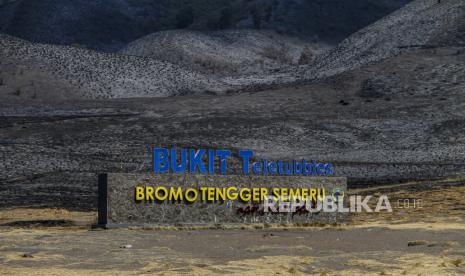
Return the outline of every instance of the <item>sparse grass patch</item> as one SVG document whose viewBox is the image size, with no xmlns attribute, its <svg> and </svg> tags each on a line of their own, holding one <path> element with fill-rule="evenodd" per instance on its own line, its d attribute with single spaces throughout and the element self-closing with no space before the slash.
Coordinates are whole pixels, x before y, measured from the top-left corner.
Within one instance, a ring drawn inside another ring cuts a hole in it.
<svg viewBox="0 0 465 276">
<path fill-rule="evenodd" d="M 340 226 L 340 224 L 334 223 L 329 224 L 327 223 L 315 221 L 316 222 L 297 222 L 292 224 L 292 226 L 297 227 L 336 227 Z M 283 224 L 279 225 L 282 226 L 283 226 Z M 288 226 L 287 224 L 286 226 Z"/>
<path fill-rule="evenodd" d="M 454 259 L 456 260 L 452 260 L 451 262 L 454 266 L 459 267 L 463 264 L 464 260 L 462 259 Z"/>
<path fill-rule="evenodd" d="M 294 267 L 292 267 L 288 269 L 288 272 L 292 274 L 296 274 L 297 273 L 297 269 Z"/>
<path fill-rule="evenodd" d="M 408 245 L 408 247 L 416 246 L 425 245 L 427 244 L 427 241 L 423 240 L 417 240 L 413 241 L 409 241 L 407 245 Z"/>
<path fill-rule="evenodd" d="M 264 226 L 260 224 L 253 225 L 253 228 L 256 229 L 263 229 L 264 227 Z"/>
</svg>

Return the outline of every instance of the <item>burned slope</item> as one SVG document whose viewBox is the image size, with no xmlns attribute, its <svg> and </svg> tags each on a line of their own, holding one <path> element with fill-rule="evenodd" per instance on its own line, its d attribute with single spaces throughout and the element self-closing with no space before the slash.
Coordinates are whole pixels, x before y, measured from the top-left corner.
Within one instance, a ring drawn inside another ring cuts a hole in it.
<svg viewBox="0 0 465 276">
<path fill-rule="evenodd" d="M 128 47 L 128 54 L 156 56 L 155 58 L 113 54 L 104 54 L 82 49 L 36 44 L 32 44 L 6 36 L 1 36 L 2 69 L 6 85 L 0 86 L 4 93 L 13 97 L 22 96 L 36 98 L 65 97 L 106 98 L 150 97 L 197 94 L 201 93 L 218 94 L 229 92 L 257 91 L 265 89 L 289 86 L 297 82 L 304 82 L 323 78 L 398 55 L 410 47 L 430 47 L 435 44 L 445 46 L 461 45 L 463 38 L 464 5 L 462 1 L 451 0 L 440 2 L 430 0 L 417 0 L 382 20 L 350 37 L 328 53 L 317 56 L 316 60 L 308 65 L 298 66 L 294 65 L 298 48 L 287 42 L 271 41 L 269 36 L 264 36 L 257 32 L 238 31 L 218 32 L 214 37 L 192 36 L 192 32 L 172 32 L 157 34 L 135 43 L 134 47 Z M 160 50 L 152 51 L 151 43 L 162 46 Z M 183 66 L 174 65 L 165 60 L 178 63 Z M 178 42 L 187 38 L 187 43 Z M 262 64 L 259 56 L 264 56 Z M 245 39 L 240 37 L 245 33 Z M 286 51 L 286 44 L 290 50 Z"/>
<path fill-rule="evenodd" d="M 318 75 L 326 76 L 357 68 L 366 64 L 378 62 L 384 59 L 398 55 L 404 50 L 410 48 L 425 48 L 439 46 L 465 46 L 465 2 L 460 0 L 416 0 L 373 24 L 359 31 L 346 39 L 326 54 L 319 57 L 314 67 L 307 72 L 307 77 Z"/>
<path fill-rule="evenodd" d="M 233 30 L 210 32 L 204 32 L 181 30 L 154 33 L 130 43 L 121 50 L 121 54 L 149 57 L 179 65 L 192 70 L 208 74 L 229 75 L 245 75 L 253 73 L 261 73 L 278 68 L 310 63 L 326 46 L 313 43 L 308 43 L 270 31 L 244 30 Z"/>
<path fill-rule="evenodd" d="M 301 76 L 298 70 L 279 72 L 272 76 L 267 75 L 230 78 L 228 84 L 273 81 L 281 83 L 304 78 L 321 80 L 310 84 L 296 84 L 292 87 L 259 92 L 214 96 L 198 96 L 89 101 L 81 100 L 58 103 L 36 102 L 29 99 L 1 95 L 0 118 L 0 158 L 6 161 L 0 164 L 1 200 L 3 206 L 63 206 L 72 208 L 91 209 L 96 207 L 96 173 L 101 172 L 146 172 L 150 170 L 151 145 L 198 147 L 251 148 L 260 156 L 270 159 L 314 159 L 336 163 L 336 175 L 347 176 L 351 186 L 373 185 L 389 182 L 447 177 L 465 174 L 465 138 L 462 130 L 465 125 L 465 52 L 462 43 L 462 1 L 434 1 L 421 0 L 413 3 L 401 11 L 370 27 L 373 32 L 363 31 L 348 40 L 328 55 L 319 70 L 301 68 L 307 75 Z M 116 76 L 141 76 L 127 73 L 134 60 L 150 69 L 157 64 L 167 64 L 149 58 L 121 57 L 91 53 L 92 66 L 68 62 L 59 64 L 74 74 L 86 72 L 98 72 L 112 80 Z M 107 75 L 98 70 L 109 56 L 119 61 L 114 73 Z M 35 65 L 43 62 L 19 45 L 16 57 L 23 62 L 31 59 Z M 4 57 L 15 56 L 10 46 L 0 48 Z M 194 74 L 194 80 L 202 87 L 213 82 L 202 82 L 201 74 Z M 50 48 L 37 48 L 44 52 L 40 56 L 48 56 Z M 79 55 L 90 51 L 65 50 Z M 59 53 L 62 48 L 51 47 Z M 134 77 L 138 84 L 145 83 Z M 404 42 L 412 44 L 405 48 Z M 47 74 L 48 66 L 42 69 Z M 178 68 L 171 64 L 168 68 Z"/>
<path fill-rule="evenodd" d="M 0 75 L 1 81 L 0 92 L 4 98 L 30 98 L 40 100 L 51 100 L 59 98 L 116 98 L 139 97 L 154 97 L 211 92 L 224 92 L 224 85 L 215 80 L 168 63 L 149 58 L 100 53 L 88 50 L 69 47 L 40 44 L 34 44 L 8 36 L 0 35 Z"/>
<path fill-rule="evenodd" d="M 327 79 L 319 83 L 278 90 L 220 96 L 176 97 L 172 98 L 78 101 L 47 105 L 28 102 L 4 101 L 0 109 L 0 158 L 4 161 L 0 168 L 2 206 L 43 205 L 87 209 L 96 207 L 96 173 L 101 172 L 150 172 L 151 146 L 156 145 L 192 147 L 251 148 L 260 157 L 271 159 L 313 159 L 336 163 L 336 175 L 347 176 L 351 186 L 370 185 L 389 182 L 447 177 L 465 173 L 465 137 L 462 130 L 465 125 L 465 53 L 462 47 L 437 47 L 432 49 L 410 49 L 399 56 Z"/>
<path fill-rule="evenodd" d="M 307 65 L 281 67 L 269 72 L 259 73 L 233 77 L 227 77 L 222 80 L 237 87 L 245 87 L 253 90 L 294 85 L 298 83 L 314 82 L 348 71 L 360 68 L 366 65 L 378 63 L 414 49 L 442 47 L 463 47 L 465 43 L 465 2 L 457 0 L 447 0 L 438 2 L 437 0 L 416 0 L 388 16 L 350 36 L 337 46 L 319 55 L 315 55 L 315 59 Z"/>
</svg>

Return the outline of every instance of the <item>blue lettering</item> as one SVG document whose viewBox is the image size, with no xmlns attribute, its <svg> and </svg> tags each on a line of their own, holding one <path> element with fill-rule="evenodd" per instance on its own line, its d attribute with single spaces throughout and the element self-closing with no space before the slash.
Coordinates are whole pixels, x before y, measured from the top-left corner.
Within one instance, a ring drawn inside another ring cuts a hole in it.
<svg viewBox="0 0 465 276">
<path fill-rule="evenodd" d="M 277 167 L 276 162 L 269 162 L 268 165 L 268 170 L 270 174 L 275 175 L 276 173 L 276 171 Z"/>
<path fill-rule="evenodd" d="M 243 161 L 243 171 L 245 175 L 248 175 L 249 173 L 249 160 L 253 155 L 253 151 L 249 150 L 240 150 L 239 152 L 239 156 L 242 157 Z"/>
<path fill-rule="evenodd" d="M 209 174 L 213 175 L 214 173 L 214 160 L 215 156 L 214 154 L 214 150 L 210 149 L 208 152 L 208 157 L 209 161 L 208 164 L 208 168 Z"/>
<path fill-rule="evenodd" d="M 206 170 L 205 165 L 202 158 L 206 151 L 204 149 L 200 149 L 196 151 L 195 149 L 190 149 L 189 157 L 190 173 L 196 173 L 196 171 L 197 167 L 201 175 L 202 174 L 206 174 Z"/>
<path fill-rule="evenodd" d="M 334 175 L 334 171 L 333 166 L 332 164 L 326 164 L 325 168 L 326 174 L 327 175 Z"/>
<path fill-rule="evenodd" d="M 153 169 L 154 169 L 154 173 L 165 173 L 169 171 L 169 164 L 168 159 L 169 153 L 167 149 L 163 148 L 154 148 L 153 151 L 153 155 L 154 161 L 153 159 L 154 164 Z"/>
<path fill-rule="evenodd" d="M 231 155 L 231 151 L 227 150 L 217 150 L 216 153 L 217 156 L 220 157 L 220 170 L 221 174 L 225 175 L 227 171 L 227 160 Z"/>
<path fill-rule="evenodd" d="M 184 173 L 186 169 L 187 157 L 186 159 L 187 154 L 187 150 L 185 149 L 181 149 L 181 161 L 179 165 L 177 163 L 177 150 L 175 149 L 171 149 L 171 168 L 174 173 Z"/>
<path fill-rule="evenodd" d="M 253 169 L 254 174 L 259 175 L 262 173 L 262 167 L 260 162 L 254 162 L 253 165 L 252 169 Z"/>
<path fill-rule="evenodd" d="M 299 175 L 302 174 L 302 163 L 299 161 L 294 160 L 294 173 L 295 175 Z"/>
</svg>

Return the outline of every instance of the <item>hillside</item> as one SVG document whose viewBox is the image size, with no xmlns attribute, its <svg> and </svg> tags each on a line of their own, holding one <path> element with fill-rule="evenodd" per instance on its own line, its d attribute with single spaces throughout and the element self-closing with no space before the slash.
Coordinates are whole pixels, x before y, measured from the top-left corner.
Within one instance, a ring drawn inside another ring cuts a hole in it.
<svg viewBox="0 0 465 276">
<path fill-rule="evenodd" d="M 204 37 L 213 52 L 199 55 L 223 60 L 218 55 L 228 55 L 228 45 L 238 43 L 239 31 L 230 43 L 223 43 L 226 36 L 214 37 L 196 33 L 184 49 L 178 41 L 171 53 L 168 49 L 173 37 L 190 38 L 193 32 L 175 32 L 155 34 L 137 43 L 145 56 L 106 54 L 79 48 L 30 43 L 4 35 L 0 36 L 1 99 L 0 112 L 0 158 L 6 161 L 0 164 L 0 182 L 5 183 L 1 192 L 10 196 L 2 198 L 0 205 L 64 206 L 75 208 L 95 207 L 96 195 L 95 177 L 98 172 L 146 172 L 150 170 L 151 146 L 246 148 L 254 150 L 258 157 L 273 159 L 315 159 L 335 163 L 337 175 L 348 177 L 351 187 L 414 180 L 453 177 L 465 174 L 465 134 L 465 92 L 464 0 L 418 0 L 349 37 L 334 49 L 317 57 L 313 65 L 289 66 L 252 74 L 223 76 L 192 71 L 192 60 L 175 64 L 155 59 L 165 50 L 170 61 L 182 49 L 185 57 L 194 58 L 205 46 L 199 43 Z M 246 37 L 237 47 L 251 50 L 244 57 L 256 57 L 252 41 Z M 57 97 L 70 98 L 75 97 L 72 101 L 53 102 Z M 164 46 L 162 50 L 151 47 L 154 41 Z M 47 197 L 28 197 L 44 193 Z M 237 57 L 239 50 L 229 50 Z M 181 94 L 185 97 L 163 97 Z"/>
<path fill-rule="evenodd" d="M 253 149 L 260 158 L 275 159 L 315 159 L 335 163 L 337 175 L 348 177 L 351 186 L 454 176 L 465 173 L 464 153 L 465 149 L 465 52 L 463 48 L 438 47 L 433 49 L 411 49 L 394 58 L 342 74 L 317 83 L 255 93 L 242 93 L 230 95 L 159 98 L 145 98 L 37 103 L 26 99 L 20 103 L 3 100 L 0 109 L 0 158 L 7 161 L 0 164 L 0 180 L 3 184 L 3 191 L 9 195 L 0 205 L 38 205 L 88 208 L 95 205 L 97 195 L 95 181 L 97 172 L 148 172 L 151 167 L 151 145 L 185 147 L 217 147 L 237 149 Z M 44 193 L 47 197 L 28 197 L 27 195 Z"/>
<path fill-rule="evenodd" d="M 252 75 L 241 78 L 229 79 L 228 82 L 237 85 L 260 86 L 269 87 L 281 84 L 305 83 L 311 81 L 317 81 L 368 65 L 375 64 L 387 59 L 395 57 L 412 49 L 418 49 L 433 48 L 442 46 L 449 47 L 463 47 L 465 43 L 465 2 L 460 0 L 416 0 L 369 26 L 353 34 L 331 49 L 315 56 L 315 60 L 309 64 L 296 67 L 283 67 L 270 74 Z"/>
<path fill-rule="evenodd" d="M 234 30 L 206 32 L 176 30 L 155 33 L 132 42 L 121 50 L 121 54 L 150 57 L 179 65 L 190 69 L 208 74 L 239 75 L 258 73 L 283 67 L 312 62 L 316 55 L 323 51 L 324 45 L 305 43 L 297 39 L 280 35 L 270 31 L 244 30 Z"/>
<path fill-rule="evenodd" d="M 197 94 L 217 94 L 277 88 L 321 79 L 394 57 L 412 48 L 440 46 L 459 46 L 464 44 L 464 34 L 465 2 L 456 0 L 450 0 L 439 3 L 435 0 L 417 0 L 370 26 L 356 33 L 328 52 L 322 52 L 319 44 L 309 44 L 268 31 L 236 30 L 209 32 L 181 31 L 171 31 L 155 33 L 129 44 L 120 54 L 106 54 L 80 48 L 31 43 L 4 35 L 0 35 L 1 79 L 0 92 L 10 98 L 32 98 L 36 99 L 59 98 L 107 98 L 156 97 Z M 311 53 L 309 64 L 297 66 L 304 50 Z"/>
<path fill-rule="evenodd" d="M 200 30 L 239 29 L 246 28 L 269 29 L 290 35 L 294 35 L 320 42 L 334 44 L 361 28 L 366 26 L 407 3 L 410 0 L 311 0 L 307 1 L 287 0 L 162 0 L 155 1 L 143 0 L 4 0 L 0 2 L 0 32 L 35 42 L 66 45 L 74 45 L 97 50 L 116 51 L 128 43 L 149 34 L 159 31 L 185 28 Z"/>
<path fill-rule="evenodd" d="M 409 48 L 416 48 L 442 46 L 465 46 L 465 2 L 461 0 L 416 0 L 386 17 L 350 36 L 329 52 L 319 57 L 315 65 L 306 74 L 308 78 L 316 75 L 325 76 L 332 75 L 395 56 Z"/>
<path fill-rule="evenodd" d="M 20 99 L 24 98 L 48 100 L 75 98 L 102 98 L 155 97 L 224 91 L 224 85 L 214 79 L 195 73 L 172 64 L 148 58 L 102 53 L 78 48 L 40 44 L 35 44 L 0 34 L 0 93 L 2 98 Z"/>
</svg>

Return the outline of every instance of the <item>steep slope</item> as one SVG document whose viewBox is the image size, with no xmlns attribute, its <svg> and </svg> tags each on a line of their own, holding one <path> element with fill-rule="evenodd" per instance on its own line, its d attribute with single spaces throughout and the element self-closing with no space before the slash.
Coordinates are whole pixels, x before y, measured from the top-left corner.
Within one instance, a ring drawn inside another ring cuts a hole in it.
<svg viewBox="0 0 465 276">
<path fill-rule="evenodd" d="M 98 50 L 113 51 L 136 39 L 157 31 L 184 28 L 203 30 L 213 30 L 233 28 L 264 28 L 332 43 L 338 42 L 347 36 L 407 3 L 409 0 L 312 0 L 306 1 L 286 0 L 138 0 L 4 0 L 0 4 L 0 31 L 15 36 L 35 42 L 68 45 L 74 44 Z"/>
<path fill-rule="evenodd" d="M 311 62 L 315 56 L 322 51 L 323 45 L 308 44 L 296 39 L 283 36 L 271 31 L 243 30 L 235 30 L 207 32 L 177 30 L 173 31 L 158 32 L 142 38 L 131 43 L 122 49 L 121 53 L 129 55 L 153 57 L 157 59 L 184 66 L 193 70 L 211 74 L 223 74 L 232 75 L 256 73 L 288 66 Z"/>
<path fill-rule="evenodd" d="M 72 98 L 116 98 L 139 97 L 154 97 L 211 92 L 224 92 L 224 85 L 219 82 L 169 63 L 147 58 L 102 53 L 69 47 L 40 44 L 34 44 L 0 34 L 0 76 L 1 80 L 0 91 L 3 97 L 27 97 L 39 99 Z"/>
<path fill-rule="evenodd" d="M 208 37 L 192 32 L 166 32 L 150 36 L 135 43 L 127 48 L 127 53 L 152 56 L 156 58 L 101 53 L 75 48 L 44 45 L 34 45 L 2 35 L 1 62 L 9 66 L 2 66 L 4 83 L 14 85 L 1 85 L 0 89 L 7 95 L 15 97 L 19 94 L 28 97 L 47 97 L 46 91 L 60 97 L 72 96 L 91 98 L 154 97 L 203 93 L 220 93 L 252 90 L 256 91 L 270 87 L 276 88 L 297 82 L 320 79 L 383 60 L 395 56 L 412 47 L 422 47 L 463 45 L 465 2 L 457 0 L 417 0 L 391 15 L 351 36 L 334 49 L 325 54 L 318 56 L 315 62 L 304 66 L 288 66 L 295 62 L 300 45 L 281 41 L 281 36 L 277 36 L 276 41 L 260 32 L 244 31 L 230 31 L 214 33 Z M 291 50 L 287 53 L 275 45 L 287 45 Z M 35 92 L 34 84 L 40 85 L 40 93 Z M 151 47 L 152 42 L 164 48 Z M 181 67 L 165 61 L 180 63 Z M 264 55 L 263 67 L 259 58 Z M 190 68 L 205 73 L 193 72 Z M 217 72 L 224 76 L 218 77 Z"/>
<path fill-rule="evenodd" d="M 465 45 L 465 0 L 416 0 L 379 21 L 359 31 L 345 40 L 326 54 L 319 57 L 316 65 L 308 73 L 306 77 L 331 75 L 359 67 L 366 64 L 379 61 L 386 58 L 396 56 L 406 48 L 417 47 L 448 46 Z"/>
<path fill-rule="evenodd" d="M 280 67 L 270 72 L 252 74 L 233 77 L 224 77 L 224 81 L 236 87 L 246 87 L 254 90 L 270 87 L 276 87 L 288 85 L 298 82 L 304 82 L 313 81 L 336 75 L 347 71 L 359 68 L 365 65 L 378 62 L 398 55 L 412 48 L 428 48 L 438 46 L 465 46 L 465 2 L 460 0 L 416 0 L 390 15 L 350 36 L 333 49 L 316 56 L 316 60 L 308 65 Z"/>
</svg>

